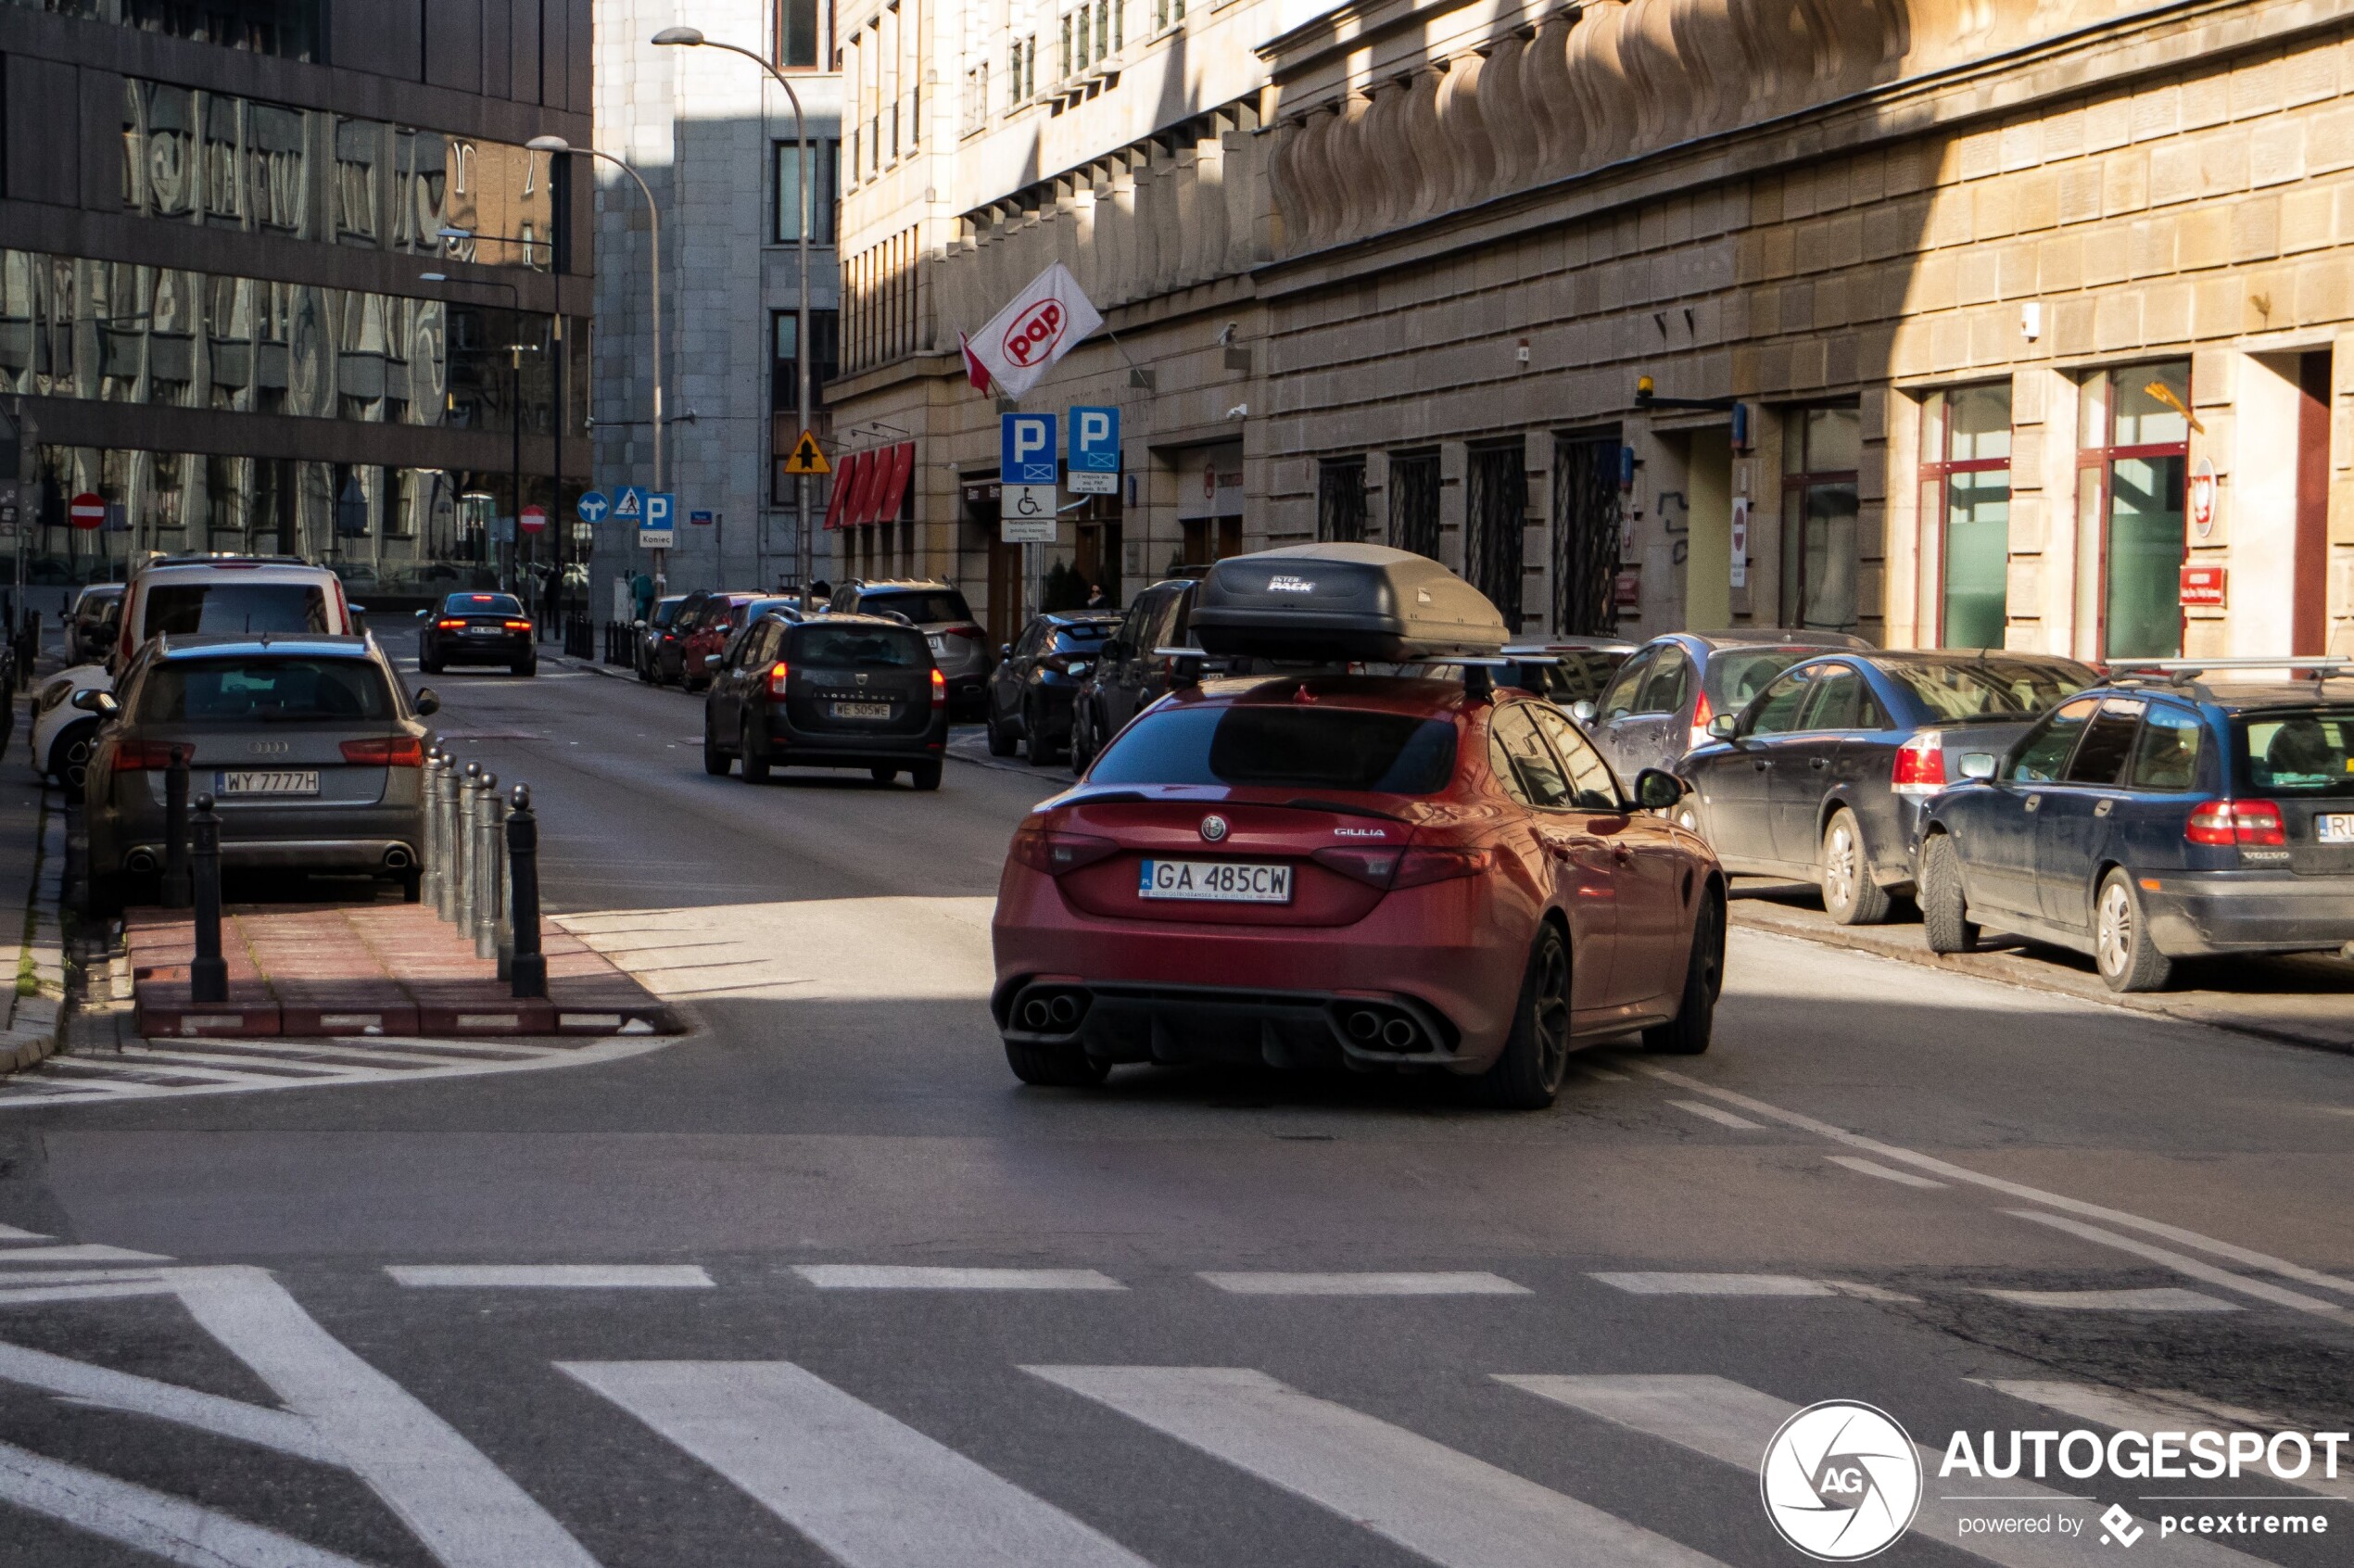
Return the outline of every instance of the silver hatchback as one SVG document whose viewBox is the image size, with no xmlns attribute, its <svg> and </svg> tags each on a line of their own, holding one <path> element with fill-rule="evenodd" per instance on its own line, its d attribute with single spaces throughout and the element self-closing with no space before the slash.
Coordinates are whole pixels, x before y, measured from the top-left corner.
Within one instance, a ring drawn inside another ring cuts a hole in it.
<svg viewBox="0 0 2354 1568">
<path fill-rule="evenodd" d="M 151 641 L 127 671 L 119 694 L 92 692 L 76 699 L 107 718 L 89 765 L 84 802 L 93 902 L 106 906 L 121 898 L 126 880 L 152 875 L 161 867 L 166 839 L 167 775 L 177 753 L 189 760 L 191 799 L 209 792 L 218 802 L 224 866 L 393 877 L 415 898 L 422 838 L 422 765 L 429 730 L 421 721 L 439 705 L 430 690 L 410 698 L 389 662 L 370 637 L 165 637 Z"/>
</svg>

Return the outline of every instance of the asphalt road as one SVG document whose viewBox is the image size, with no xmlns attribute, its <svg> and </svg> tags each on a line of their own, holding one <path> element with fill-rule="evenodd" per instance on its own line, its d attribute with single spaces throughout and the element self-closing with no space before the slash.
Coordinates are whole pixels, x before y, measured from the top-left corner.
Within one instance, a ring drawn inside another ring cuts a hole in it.
<svg viewBox="0 0 2354 1568">
<path fill-rule="evenodd" d="M 527 1073 L 1 1110 L 0 1233 L 0 1564 L 626 1565 L 1232 1564 L 1792 1564 L 1762 1508 L 1757 1461 L 1785 1413 L 1821 1399 L 1868 1400 L 1940 1454 L 1955 1431 L 2346 1427 L 2354 1412 L 2354 1060 L 1737 928 L 1715 1050 L 1697 1060 L 1589 1053 L 1554 1111 L 1508 1116 L 1460 1106 L 1434 1081 L 1123 1069 L 1099 1092 L 1025 1090 L 1008 1075 L 985 1011 L 988 910 L 1011 824 L 1054 786 L 1023 771 L 954 764 L 939 794 L 812 773 L 753 788 L 701 772 L 698 701 L 548 662 L 537 681 L 454 672 L 435 679 L 456 749 L 533 788 L 546 830 L 550 905 L 696 1013 L 699 1033 L 645 1055 Z M 1940 1477 L 1888 1562 L 2345 1563 L 2354 1526 L 2354 1451 L 2338 1480 Z M 2162 1534 L 2170 1509 L 2253 1517 L 2228 1540 Z M 1961 1518 L 2029 1520 L 2023 1534 L 1962 1534 Z M 2292 1514 L 2325 1534 L 2264 1533 Z"/>
</svg>

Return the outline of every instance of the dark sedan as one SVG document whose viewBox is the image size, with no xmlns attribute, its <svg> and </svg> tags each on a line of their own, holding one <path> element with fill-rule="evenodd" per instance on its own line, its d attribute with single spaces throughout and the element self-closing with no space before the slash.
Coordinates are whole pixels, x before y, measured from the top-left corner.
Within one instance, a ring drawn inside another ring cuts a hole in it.
<svg viewBox="0 0 2354 1568">
<path fill-rule="evenodd" d="M 1035 616 L 1015 642 L 1001 649 L 999 662 L 985 686 L 985 719 L 990 753 L 1010 757 L 1019 746 L 1026 747 L 1029 762 L 1044 765 L 1061 753 L 1070 741 L 1074 699 L 1081 684 L 1121 619 L 1119 612 L 1074 611 Z"/>
<path fill-rule="evenodd" d="M 1966 754 L 1963 781 L 1929 801 L 1921 849 L 1921 903 L 1929 945 L 1938 952 L 1968 951 L 1987 925 L 2090 954 L 2105 984 L 2122 993 L 2164 987 L 2177 959 L 2192 955 L 2338 950 L 2354 958 L 2354 677 L 2319 681 L 2205 685 L 2186 676 L 2173 679 L 2123 677 L 2060 704 L 2006 751 Z"/>
<path fill-rule="evenodd" d="M 1803 658 L 1834 650 L 1866 650 L 1871 645 L 1857 638 L 1838 632 L 1771 629 L 1671 633 L 1654 639 L 1625 662 L 1598 702 L 1572 708 L 1620 778 L 1632 778 L 1647 766 L 1674 772 L 1687 752 L 1707 742 L 1709 726 L 1715 716 L 1740 713 L 1770 679 Z"/>
<path fill-rule="evenodd" d="M 717 596 L 708 589 L 689 593 L 679 602 L 668 626 L 650 640 L 648 660 L 650 681 L 658 686 L 684 682 L 687 648 L 707 604 Z"/>
<path fill-rule="evenodd" d="M 437 606 L 419 613 L 421 626 L 418 647 L 419 668 L 425 674 L 437 674 L 452 664 L 501 664 L 519 677 L 536 675 L 536 646 L 534 626 L 520 601 L 512 594 L 491 591 L 471 591 L 448 594 Z"/>
<path fill-rule="evenodd" d="M 677 615 L 690 596 L 675 595 L 663 598 L 652 606 L 650 615 L 633 623 L 633 664 L 639 680 L 651 683 L 657 679 L 656 650 L 671 633 Z"/>
<path fill-rule="evenodd" d="M 2038 714 L 2098 678 L 2090 667 L 2050 655 L 1879 651 L 1807 659 L 1774 677 L 1744 710 L 1712 721 L 1713 741 L 1684 757 L 1679 770 L 1695 791 L 1686 803 L 1728 870 L 1818 881 L 1827 910 L 1842 924 L 1873 924 L 1887 918 L 1893 895 L 1910 892 L 1922 802 L 1955 778 L 1962 752 L 2000 750 L 2023 732 Z"/>
<path fill-rule="evenodd" d="M 774 766 L 866 767 L 878 783 L 889 783 L 905 771 L 918 790 L 937 790 L 942 779 L 948 724 L 947 687 L 922 632 L 892 618 L 830 613 L 801 624 L 766 616 L 735 643 L 715 673 L 706 697 L 703 756 L 706 772 L 719 777 L 740 763 L 746 782 L 764 783 Z"/>
</svg>

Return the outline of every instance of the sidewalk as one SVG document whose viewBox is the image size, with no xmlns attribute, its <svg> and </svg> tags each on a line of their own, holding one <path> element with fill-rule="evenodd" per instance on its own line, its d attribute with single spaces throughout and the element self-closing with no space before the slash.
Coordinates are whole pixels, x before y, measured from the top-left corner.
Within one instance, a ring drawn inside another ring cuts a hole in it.
<svg viewBox="0 0 2354 1568">
<path fill-rule="evenodd" d="M 1737 878 L 1728 912 L 1733 925 L 1771 931 L 1915 964 L 2215 1027 L 2285 1043 L 2354 1054 L 2354 964 L 2327 955 L 2209 959 L 2178 965 L 2176 990 L 2124 995 L 2111 992 L 2099 979 L 2089 957 L 1988 930 L 1977 953 L 1942 955 L 1930 952 L 1918 917 L 1902 902 L 1898 919 L 1884 926 L 1840 926 L 1822 911 L 1818 894 L 1810 887 Z"/>
<path fill-rule="evenodd" d="M 66 987 L 60 914 L 66 853 L 64 807 L 19 767 L 12 767 L 0 787 L 0 947 L 11 982 L 0 993 L 0 1073 L 31 1066 L 56 1051 Z M 14 737 L 11 762 L 21 762 L 23 737 Z"/>
</svg>

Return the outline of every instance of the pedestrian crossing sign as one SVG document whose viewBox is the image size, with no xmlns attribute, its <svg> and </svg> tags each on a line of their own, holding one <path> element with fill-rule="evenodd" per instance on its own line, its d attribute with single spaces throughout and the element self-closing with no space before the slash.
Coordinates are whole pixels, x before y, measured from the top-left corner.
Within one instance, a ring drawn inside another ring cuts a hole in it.
<svg viewBox="0 0 2354 1568">
<path fill-rule="evenodd" d="M 791 454 L 784 460 L 782 472 L 794 474 L 822 475 L 832 471 L 812 432 L 804 431 Z"/>
</svg>

